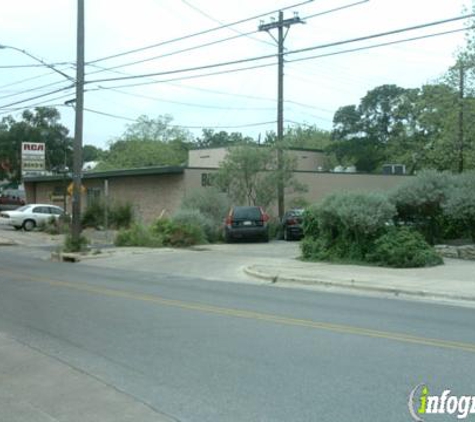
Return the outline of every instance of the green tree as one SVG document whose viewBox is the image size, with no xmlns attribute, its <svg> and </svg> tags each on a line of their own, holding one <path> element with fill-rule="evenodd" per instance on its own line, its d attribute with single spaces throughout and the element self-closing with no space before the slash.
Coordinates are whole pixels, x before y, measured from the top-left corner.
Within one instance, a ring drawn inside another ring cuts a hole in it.
<svg viewBox="0 0 475 422">
<path fill-rule="evenodd" d="M 243 136 L 242 133 L 236 132 L 229 133 L 225 131 L 216 132 L 212 129 L 202 129 L 202 135 L 198 137 L 196 143 L 199 148 L 208 148 L 227 147 L 238 144 L 247 143 L 253 142 L 252 138 Z"/>
<path fill-rule="evenodd" d="M 146 116 L 141 116 L 136 123 L 128 126 L 124 134 L 118 139 L 110 144 L 109 149 L 104 159 L 97 167 L 98 170 L 129 168 L 136 168 L 152 166 L 159 166 L 182 165 L 186 163 L 188 148 L 191 143 L 191 135 L 188 131 L 175 127 L 171 125 L 172 117 L 167 115 L 152 119 Z"/>
<path fill-rule="evenodd" d="M 84 145 L 83 148 L 83 160 L 84 162 L 93 161 L 101 161 L 105 156 L 105 151 L 100 148 L 97 147 L 92 145 Z"/>
<path fill-rule="evenodd" d="M 277 168 L 277 154 L 275 148 L 267 147 L 260 147 L 256 145 L 240 145 L 229 148 L 227 156 L 221 164 L 216 176 L 216 182 L 219 187 L 227 192 L 230 197 L 236 204 L 249 205 L 258 205 L 267 207 L 277 199 L 277 182 L 279 178 L 279 172 Z M 292 172 L 295 167 L 295 162 L 284 153 L 284 161 L 282 171 L 286 189 L 290 191 L 304 191 L 305 187 L 298 183 L 293 176 Z"/>
<path fill-rule="evenodd" d="M 3 119 L 0 123 L 0 178 L 7 178 L 15 182 L 21 181 L 21 142 L 45 143 L 45 153 L 46 169 L 52 171 L 56 169 L 64 167 L 64 165 L 71 166 L 72 160 L 72 139 L 68 136 L 69 132 L 68 129 L 60 123 L 60 114 L 57 109 L 49 107 L 37 107 L 33 111 L 25 110 L 20 121 L 16 121 L 13 117 L 9 116 Z"/>
</svg>

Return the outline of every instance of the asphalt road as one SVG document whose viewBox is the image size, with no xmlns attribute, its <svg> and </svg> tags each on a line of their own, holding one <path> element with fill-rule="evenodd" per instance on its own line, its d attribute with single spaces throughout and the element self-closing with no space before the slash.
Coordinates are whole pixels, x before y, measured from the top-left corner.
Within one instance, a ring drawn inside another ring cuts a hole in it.
<svg viewBox="0 0 475 422">
<path fill-rule="evenodd" d="M 3 247 L 0 251 L 0 330 L 38 349 L 106 382 L 180 421 L 364 421 L 373 420 L 396 421 L 410 420 L 407 403 L 409 393 L 417 384 L 426 383 L 433 394 L 448 389 L 459 395 L 475 395 L 473 372 L 475 365 L 475 314 L 473 309 L 423 303 L 340 295 L 294 289 L 280 289 L 269 286 L 214 281 L 180 272 L 171 275 L 169 268 L 143 269 L 110 268 L 80 264 L 54 263 L 39 259 L 36 254 L 16 247 Z M 454 420 L 456 416 L 429 416 L 427 420 Z"/>
</svg>

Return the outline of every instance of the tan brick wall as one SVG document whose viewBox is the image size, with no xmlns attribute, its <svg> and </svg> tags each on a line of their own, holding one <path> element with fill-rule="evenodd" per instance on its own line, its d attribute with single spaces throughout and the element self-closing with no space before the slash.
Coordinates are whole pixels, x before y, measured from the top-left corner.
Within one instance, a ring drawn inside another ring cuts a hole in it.
<svg viewBox="0 0 475 422">
<path fill-rule="evenodd" d="M 227 155 L 227 148 L 211 148 L 207 149 L 189 150 L 189 158 L 188 167 L 209 168 L 217 168 Z M 296 170 L 301 171 L 316 171 L 320 168 L 324 169 L 324 163 L 325 157 L 323 153 L 318 151 L 302 150 L 289 150 L 285 152 L 290 156 L 295 158 Z"/>
<path fill-rule="evenodd" d="M 153 221 L 163 212 L 167 215 L 171 215 L 180 205 L 184 192 L 184 174 L 173 174 L 169 175 L 140 176 L 130 177 L 117 177 L 109 178 L 109 203 L 132 203 L 138 221 L 148 224 Z M 63 199 L 52 200 L 52 196 L 55 186 L 61 186 L 61 182 L 43 182 L 39 183 L 26 183 L 27 202 L 50 203 L 63 206 Z M 100 189 L 102 199 L 104 195 L 104 179 L 83 179 L 83 186 L 87 189 L 96 188 Z M 81 200 L 83 211 L 87 205 L 87 194 L 82 194 Z M 71 212 L 70 196 L 67 196 L 67 211 Z"/>
<path fill-rule="evenodd" d="M 226 156 L 227 152 L 227 148 L 211 148 L 205 149 L 190 150 L 188 154 L 188 167 L 195 167 L 218 168 L 220 164 Z"/>
<path fill-rule="evenodd" d="M 294 194 L 286 193 L 286 207 L 290 207 L 291 200 L 297 197 L 301 197 L 310 203 L 315 203 L 319 201 L 327 194 L 337 191 L 380 191 L 385 192 L 397 186 L 407 179 L 408 176 L 380 175 L 336 173 L 308 172 L 295 172 L 296 180 L 308 187 L 308 191 L 300 194 Z M 212 173 L 216 171 L 215 169 L 185 169 L 185 192 L 192 192 L 198 189 L 207 189 L 201 186 L 201 173 Z M 277 215 L 277 211 L 276 204 L 267 211 L 273 215 Z"/>
<path fill-rule="evenodd" d="M 120 177 L 109 178 L 109 202 L 125 203 L 130 201 L 133 205 L 138 221 L 148 224 L 155 220 L 163 212 L 170 217 L 179 207 L 184 196 L 198 190 L 207 188 L 201 186 L 201 173 L 214 173 L 216 169 L 196 169 L 188 168 L 181 174 L 156 175 Z M 286 204 L 290 204 L 293 198 L 301 197 L 310 203 L 315 203 L 322 199 L 326 194 L 337 191 L 352 191 L 356 190 L 375 191 L 386 191 L 393 188 L 406 180 L 408 176 L 375 175 L 335 173 L 303 172 L 296 172 L 296 179 L 308 187 L 308 192 L 301 194 L 286 194 Z M 61 181 L 54 182 L 26 183 L 27 202 L 53 203 L 62 207 L 62 198 L 56 201 L 50 199 L 56 185 L 61 187 Z M 86 188 L 100 188 L 102 196 L 104 191 L 104 181 L 100 179 L 84 179 L 83 183 Z M 271 215 L 277 215 L 277 210 L 275 206 L 267 210 Z M 82 201 L 83 209 L 87 205 L 86 194 L 82 194 Z M 68 210 L 70 213 L 70 198 L 68 197 Z"/>
<path fill-rule="evenodd" d="M 320 169 L 324 169 L 324 165 L 325 157 L 323 153 L 317 151 L 295 150 L 290 150 L 285 152 L 291 157 L 294 157 L 296 165 L 295 170 L 300 171 L 316 171 Z"/>
<path fill-rule="evenodd" d="M 109 196 L 110 202 L 128 202 L 132 203 L 138 220 L 146 224 L 150 223 L 163 213 L 169 216 L 178 208 L 181 202 L 184 192 L 183 174 L 174 174 L 170 175 L 143 176 L 131 177 L 109 178 Z"/>
</svg>

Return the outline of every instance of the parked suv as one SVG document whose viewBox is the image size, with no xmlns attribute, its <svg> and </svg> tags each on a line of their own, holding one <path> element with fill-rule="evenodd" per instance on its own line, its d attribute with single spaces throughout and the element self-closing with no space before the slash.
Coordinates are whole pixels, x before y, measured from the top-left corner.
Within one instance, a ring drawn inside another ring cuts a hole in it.
<svg viewBox="0 0 475 422">
<path fill-rule="evenodd" d="M 265 242 L 269 242 L 269 230 L 268 223 L 269 217 L 260 206 L 236 206 L 231 208 L 225 222 L 225 226 L 224 230 L 225 240 L 229 243 L 236 239 L 260 239 Z"/>
<path fill-rule="evenodd" d="M 303 236 L 303 230 L 302 226 L 304 209 L 292 209 L 285 213 L 282 219 L 282 231 L 284 240 L 301 239 Z"/>
</svg>

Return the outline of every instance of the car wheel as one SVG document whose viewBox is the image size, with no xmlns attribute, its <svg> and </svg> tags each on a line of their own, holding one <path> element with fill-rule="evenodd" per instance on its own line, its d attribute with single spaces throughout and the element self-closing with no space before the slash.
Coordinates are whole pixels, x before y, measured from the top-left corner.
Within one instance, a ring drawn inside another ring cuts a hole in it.
<svg viewBox="0 0 475 422">
<path fill-rule="evenodd" d="M 268 243 L 269 241 L 269 235 L 267 232 L 263 237 L 263 242 L 264 242 Z"/>
<path fill-rule="evenodd" d="M 233 243 L 233 239 L 232 236 L 229 235 L 231 234 L 225 233 L 225 242 L 228 243 Z"/>
<path fill-rule="evenodd" d="M 34 229 L 36 225 L 35 221 L 28 219 L 30 220 L 25 220 L 23 224 L 23 229 L 26 231 L 30 231 Z"/>
</svg>

